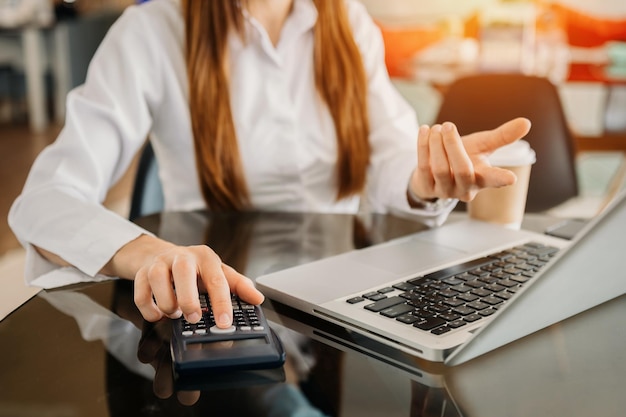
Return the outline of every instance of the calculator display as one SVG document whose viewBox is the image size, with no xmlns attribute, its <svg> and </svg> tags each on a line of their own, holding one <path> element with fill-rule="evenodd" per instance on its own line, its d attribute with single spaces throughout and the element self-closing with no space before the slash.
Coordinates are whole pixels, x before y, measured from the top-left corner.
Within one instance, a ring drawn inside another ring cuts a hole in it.
<svg viewBox="0 0 626 417">
<path fill-rule="evenodd" d="M 188 349 L 192 350 L 198 348 L 205 350 L 221 350 L 244 347 L 259 346 L 266 345 L 267 341 L 265 337 L 258 338 L 253 338 L 230 340 L 219 341 L 199 342 L 188 344 Z"/>
</svg>

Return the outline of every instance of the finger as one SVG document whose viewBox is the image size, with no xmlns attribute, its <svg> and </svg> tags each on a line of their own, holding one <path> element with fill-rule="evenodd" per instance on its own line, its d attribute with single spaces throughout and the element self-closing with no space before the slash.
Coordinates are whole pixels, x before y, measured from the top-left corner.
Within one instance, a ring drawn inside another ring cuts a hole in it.
<svg viewBox="0 0 626 417">
<path fill-rule="evenodd" d="M 221 328 L 226 328 L 232 325 L 232 318 L 233 314 L 230 288 L 221 266 L 222 264 L 218 256 L 207 246 L 198 247 L 199 253 L 199 258 L 198 262 L 200 275 L 209 295 L 213 312 L 217 326 Z"/>
<path fill-rule="evenodd" d="M 452 188 L 452 179 L 450 169 L 450 165 L 443 142 L 443 138 L 441 130 L 441 125 L 436 125 L 431 128 L 431 133 L 429 137 L 430 158 L 432 175 L 433 175 L 435 183 L 435 188 L 438 197 L 447 196 Z"/>
<path fill-rule="evenodd" d="M 222 264 L 222 268 L 230 286 L 232 292 L 237 295 L 243 300 L 251 304 L 258 305 L 264 301 L 264 295 L 254 286 L 254 282 L 228 265 Z"/>
<path fill-rule="evenodd" d="M 158 353 L 162 346 L 163 342 L 161 338 L 156 334 L 155 325 L 151 323 L 149 324 L 145 323 L 143 327 L 142 335 L 138 344 L 137 357 L 141 363 L 150 363 L 156 359 Z"/>
<path fill-rule="evenodd" d="M 175 316 L 179 310 L 173 286 L 170 268 L 168 264 L 164 262 L 155 262 L 148 268 L 148 280 L 157 305 L 162 312 L 169 317 Z"/>
<path fill-rule="evenodd" d="M 427 194 L 434 193 L 434 179 L 432 175 L 430 161 L 430 155 L 429 140 L 430 128 L 424 124 L 419 130 L 418 135 L 417 176 L 418 184 L 414 184 Z"/>
<path fill-rule="evenodd" d="M 176 298 L 179 307 L 187 321 L 191 323 L 197 323 L 201 318 L 201 309 L 199 300 L 198 283 L 198 268 L 194 258 L 186 255 L 177 255 L 172 264 L 172 274 L 176 291 Z"/>
<path fill-rule="evenodd" d="M 174 383 L 173 379 L 171 357 L 169 354 L 169 349 L 162 348 L 156 356 L 155 360 L 151 364 L 155 370 L 155 374 L 153 380 L 153 391 L 156 397 L 163 399 L 169 398 L 174 392 Z"/>
<path fill-rule="evenodd" d="M 183 405 L 188 406 L 194 405 L 200 398 L 201 392 L 196 390 L 197 391 L 178 391 L 177 394 L 177 398 L 179 402 Z"/>
<path fill-rule="evenodd" d="M 151 287 L 148 281 L 147 271 L 144 267 L 137 272 L 134 281 L 134 301 L 142 316 L 148 321 L 153 322 L 157 321 L 163 317 L 163 312 L 159 309 L 154 301 Z"/>
<path fill-rule="evenodd" d="M 496 188 L 511 185 L 515 183 L 517 179 L 516 175 L 511 171 L 503 168 L 495 167 L 485 167 L 480 170 L 480 180 L 478 185 L 482 188 L 488 187 L 492 187 Z M 477 175 L 478 177 L 478 170 Z"/>
<path fill-rule="evenodd" d="M 466 136 L 467 146 L 470 146 L 473 152 L 480 153 L 490 153 L 502 146 L 512 143 L 526 135 L 529 131 L 531 127 L 531 123 L 528 119 L 520 117 L 509 121 L 490 131 L 479 132 Z"/>
<path fill-rule="evenodd" d="M 455 195 L 462 199 L 467 199 L 471 190 L 475 187 L 475 176 L 473 163 L 466 151 L 456 127 L 453 123 L 447 122 L 442 125 L 443 143 L 454 178 L 454 183 L 456 187 Z"/>
</svg>

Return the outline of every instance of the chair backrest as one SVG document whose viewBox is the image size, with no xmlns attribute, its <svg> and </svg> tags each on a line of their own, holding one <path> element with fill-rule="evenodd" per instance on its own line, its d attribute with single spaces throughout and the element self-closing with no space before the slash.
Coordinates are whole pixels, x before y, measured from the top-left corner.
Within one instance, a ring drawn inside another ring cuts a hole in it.
<svg viewBox="0 0 626 417">
<path fill-rule="evenodd" d="M 69 53 L 67 65 L 67 75 L 69 78 L 69 87 L 72 88 L 84 83 L 88 67 L 91 60 L 96 51 L 109 29 L 119 17 L 122 12 L 113 9 L 85 15 L 78 18 L 65 20 L 59 23 L 59 27 L 65 27 L 67 32 L 64 36 L 64 40 L 67 44 L 67 49 Z"/>
<path fill-rule="evenodd" d="M 134 220 L 142 216 L 159 212 L 163 210 L 164 206 L 164 198 L 160 180 L 158 174 L 158 166 L 153 149 L 149 141 L 144 146 L 139 160 L 131 197 L 131 203 L 129 219 Z"/>
<path fill-rule="evenodd" d="M 437 124 L 446 121 L 454 122 L 462 135 L 478 131 L 491 129 L 511 119 L 518 117 L 526 117 L 532 122 L 532 128 L 525 138 L 537 154 L 537 160 L 532 169 L 526 208 L 526 212 L 540 212 L 556 206 L 578 195 L 578 185 L 576 173 L 574 141 L 565 117 L 560 98 L 556 87 L 546 78 L 516 74 L 491 73 L 470 76 L 456 80 L 446 92 L 436 119 Z"/>
</svg>

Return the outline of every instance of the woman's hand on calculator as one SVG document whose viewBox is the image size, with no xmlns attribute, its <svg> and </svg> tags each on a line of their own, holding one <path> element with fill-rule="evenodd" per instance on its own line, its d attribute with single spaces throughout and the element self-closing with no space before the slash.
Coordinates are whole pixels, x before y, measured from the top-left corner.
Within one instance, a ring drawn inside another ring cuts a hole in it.
<svg viewBox="0 0 626 417">
<path fill-rule="evenodd" d="M 134 300 L 143 317 L 149 321 L 157 321 L 164 317 L 177 318 L 183 315 L 188 322 L 195 323 L 203 316 L 199 301 L 199 286 L 210 295 L 217 327 L 226 328 L 232 325 L 232 317 L 231 292 L 250 304 L 259 304 L 263 302 L 264 297 L 254 286 L 252 281 L 229 266 L 223 263 L 217 254 L 206 245 L 191 246 L 178 246 L 150 235 L 142 235 L 119 250 L 101 272 L 129 279 L 134 279 Z"/>
</svg>

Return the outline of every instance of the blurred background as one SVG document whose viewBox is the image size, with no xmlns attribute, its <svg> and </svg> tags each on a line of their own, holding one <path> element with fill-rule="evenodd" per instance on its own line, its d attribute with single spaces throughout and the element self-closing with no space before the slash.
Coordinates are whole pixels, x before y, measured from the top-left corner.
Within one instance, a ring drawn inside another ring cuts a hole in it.
<svg viewBox="0 0 626 417">
<path fill-rule="evenodd" d="M 568 128 L 571 132 L 579 188 L 577 196 L 552 210 L 554 214 L 566 217 L 591 217 L 603 206 L 607 197 L 623 186 L 625 173 L 624 152 L 626 148 L 626 2 L 622 0 L 436 0 L 362 0 L 381 29 L 386 46 L 386 63 L 395 86 L 416 110 L 420 123 L 432 124 L 436 119 L 441 105 L 450 86 L 459 79 L 476 74 L 514 73 L 545 78 L 557 88 Z M 20 267 L 21 248 L 9 230 L 6 219 L 10 205 L 20 192 L 31 164 L 42 148 L 53 141 L 63 125 L 65 96 L 69 90 L 83 82 L 88 64 L 102 37 L 123 10 L 138 2 L 129 0 L 0 0 L 0 185 L 0 267 Z M 127 215 L 133 172 L 133 168 L 111 192 L 105 204 L 123 215 Z M 480 110 L 481 102 L 477 99 L 475 109 Z"/>
</svg>

